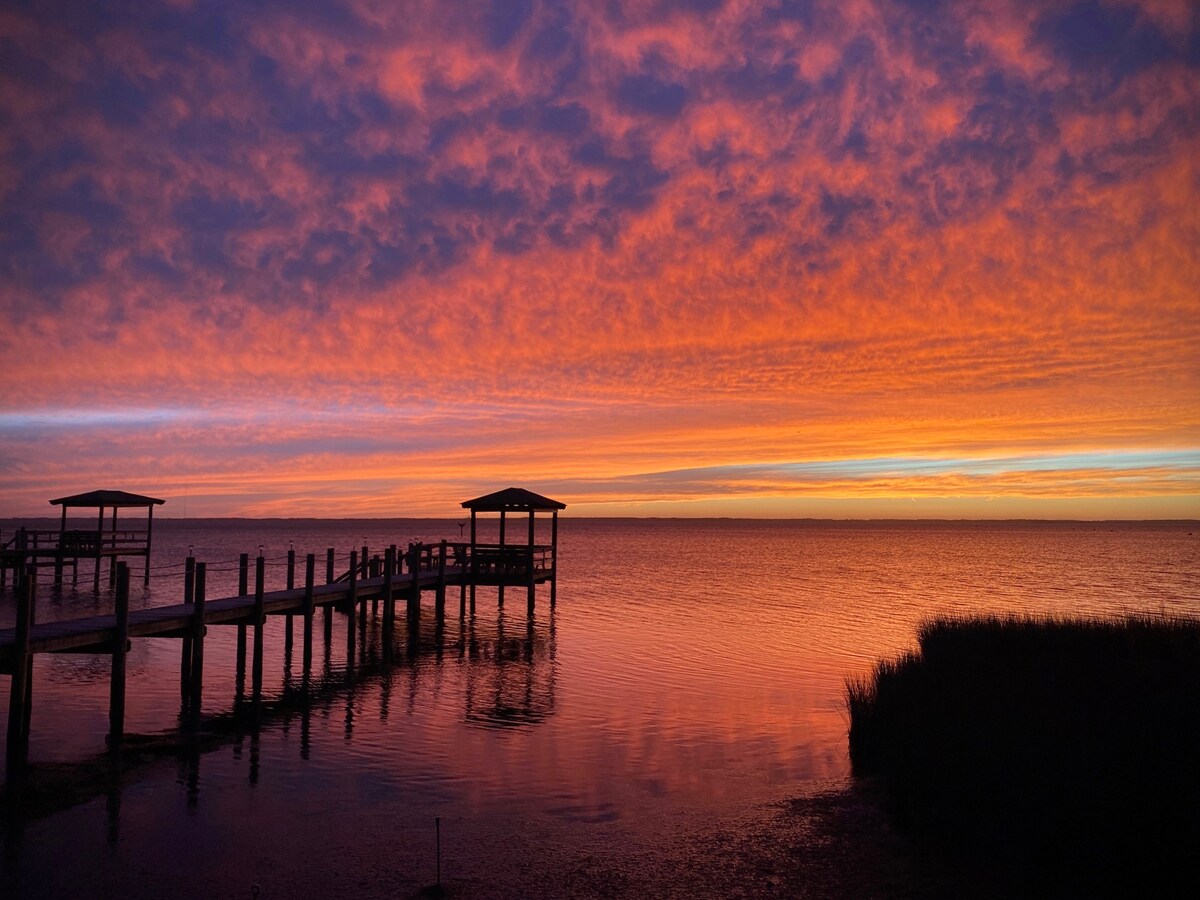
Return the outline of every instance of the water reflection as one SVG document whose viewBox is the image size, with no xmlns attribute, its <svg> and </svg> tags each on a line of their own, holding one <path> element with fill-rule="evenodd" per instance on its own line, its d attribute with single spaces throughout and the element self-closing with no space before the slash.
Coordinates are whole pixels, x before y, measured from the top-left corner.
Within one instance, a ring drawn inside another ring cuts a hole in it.
<svg viewBox="0 0 1200 900">
<path fill-rule="evenodd" d="M 554 713 L 556 672 L 556 634 L 553 609 L 550 613 L 547 635 L 543 637 L 536 629 L 534 616 L 525 617 L 522 634 L 515 636 L 506 631 L 506 615 L 502 609 L 497 616 L 495 637 L 481 638 L 475 633 L 473 616 L 462 646 L 468 660 L 465 693 L 465 719 L 468 724 L 486 727 L 517 728 L 536 725 Z"/>
<path fill-rule="evenodd" d="M 379 618 L 362 616 L 353 624 L 343 621 L 357 640 L 347 641 L 345 659 L 336 660 L 333 648 L 339 641 L 330 624 L 320 668 L 306 667 L 295 673 L 292 648 L 284 646 L 279 693 L 257 697 L 242 694 L 242 679 L 234 676 L 234 693 L 227 711 L 201 714 L 186 705 L 180 708 L 176 730 L 154 734 L 128 734 L 124 746 L 74 763 L 34 766 L 19 786 L 5 797 L 3 811 L 6 822 L 19 832 L 22 822 L 104 796 L 107 843 L 119 841 L 123 787 L 145 775 L 160 761 L 174 757 L 189 814 L 201 806 L 203 758 L 226 746 L 234 760 L 247 760 L 247 781 L 257 786 L 271 760 L 262 751 L 262 732 L 276 729 L 286 740 L 297 718 L 299 727 L 298 757 L 309 762 L 314 752 L 314 716 L 327 720 L 337 710 L 343 743 L 352 744 L 362 716 L 375 711 L 380 724 L 388 727 L 398 678 L 405 679 L 407 715 L 396 727 L 420 728 L 418 711 L 430 701 L 422 696 L 432 685 L 438 694 L 447 668 L 453 669 L 467 724 L 510 729 L 535 726 L 554 713 L 557 654 L 555 617 L 551 610 L 542 624 L 535 615 L 509 617 L 501 608 L 492 622 L 465 616 L 447 628 L 444 618 L 413 616 L 389 646 Z"/>
</svg>

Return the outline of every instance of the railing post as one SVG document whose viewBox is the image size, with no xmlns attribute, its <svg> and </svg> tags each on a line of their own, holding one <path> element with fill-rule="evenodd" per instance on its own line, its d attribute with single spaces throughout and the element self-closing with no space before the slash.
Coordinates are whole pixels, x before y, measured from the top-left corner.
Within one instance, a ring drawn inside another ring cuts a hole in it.
<svg viewBox="0 0 1200 900">
<path fill-rule="evenodd" d="M 126 685 L 126 657 L 128 649 L 129 607 L 129 570 L 126 562 L 118 562 L 116 568 L 115 625 L 112 649 L 112 662 L 110 683 L 109 746 L 114 749 L 123 741 Z"/>
</svg>

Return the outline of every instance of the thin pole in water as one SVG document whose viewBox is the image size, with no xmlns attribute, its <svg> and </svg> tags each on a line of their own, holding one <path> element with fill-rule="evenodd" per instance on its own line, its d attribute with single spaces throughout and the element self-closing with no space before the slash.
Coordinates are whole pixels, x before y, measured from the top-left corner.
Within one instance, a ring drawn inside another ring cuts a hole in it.
<svg viewBox="0 0 1200 900">
<path fill-rule="evenodd" d="M 435 817 L 436 845 L 436 884 L 439 891 L 441 890 L 440 863 L 440 816 Z"/>
</svg>

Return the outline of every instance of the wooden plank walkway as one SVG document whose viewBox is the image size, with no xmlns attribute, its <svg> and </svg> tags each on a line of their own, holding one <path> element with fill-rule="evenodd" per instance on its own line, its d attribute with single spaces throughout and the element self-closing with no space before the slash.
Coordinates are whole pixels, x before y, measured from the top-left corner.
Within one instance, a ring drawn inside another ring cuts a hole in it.
<svg viewBox="0 0 1200 900">
<path fill-rule="evenodd" d="M 76 652 L 110 653 L 116 634 L 116 614 L 36 624 L 30 630 L 29 653 Z M 129 612 L 128 637 L 178 637 L 191 631 L 195 624 L 193 604 L 177 604 L 172 606 L 152 607 Z M 351 583 L 341 582 L 313 586 L 313 603 L 316 609 L 348 603 L 353 595 L 359 601 L 382 598 L 387 578 L 374 577 Z M 233 624 L 253 624 L 256 614 L 256 597 L 251 594 L 205 601 L 204 625 Z M 266 592 L 263 596 L 263 610 L 266 615 L 303 615 L 306 589 L 302 587 Z M 16 641 L 16 628 L 0 629 L 0 672 L 8 672 Z M 427 590 L 436 588 L 442 576 L 437 570 L 418 572 L 416 582 L 418 589 Z M 412 589 L 414 584 L 412 574 L 405 573 L 391 577 L 393 593 L 401 594 Z M 444 575 L 445 586 L 460 586 L 467 571 L 458 567 L 446 567 Z"/>
</svg>

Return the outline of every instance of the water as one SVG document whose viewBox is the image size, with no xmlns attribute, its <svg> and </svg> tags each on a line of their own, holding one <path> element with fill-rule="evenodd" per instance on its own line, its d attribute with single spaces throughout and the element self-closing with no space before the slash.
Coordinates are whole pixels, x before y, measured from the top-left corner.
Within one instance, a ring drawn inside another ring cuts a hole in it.
<svg viewBox="0 0 1200 900">
<path fill-rule="evenodd" d="M 492 589 L 481 589 L 476 618 L 460 621 L 455 590 L 442 634 L 435 633 L 429 595 L 420 635 L 402 635 L 399 662 L 355 680 L 346 680 L 344 619 L 336 614 L 328 654 L 317 621 L 314 678 L 323 686 L 307 713 L 299 703 L 269 714 L 258 729 L 232 729 L 196 755 L 173 753 L 132 766 L 119 790 L 84 778 L 74 806 L 28 823 L 6 840 L 3 882 L 30 896 L 245 896 L 258 884 L 261 896 L 407 896 L 434 880 L 434 818 L 441 817 L 444 876 L 459 895 L 638 893 L 644 885 L 685 884 L 703 856 L 717 853 L 789 799 L 844 784 L 848 774 L 843 682 L 913 644 L 918 622 L 943 613 L 1192 614 L 1200 613 L 1200 546 L 1195 523 L 856 523 L 573 519 L 561 520 L 558 606 L 552 613 L 543 586 L 533 620 L 526 617 L 524 592 L 512 589 L 501 612 Z M 209 597 L 234 592 L 238 552 L 269 557 L 268 587 L 282 584 L 289 539 L 299 554 L 362 546 L 459 537 L 455 521 L 156 522 L 155 579 L 147 592 L 135 578 L 134 607 L 179 602 L 178 564 L 189 548 L 210 564 Z M 66 655 L 37 657 L 30 759 L 70 774 L 101 752 L 107 724 L 108 658 Z M 128 733 L 167 733 L 178 724 L 178 641 L 136 640 L 129 660 Z M 231 708 L 235 629 L 212 627 L 206 643 L 204 714 L 219 718 Z M 285 659 L 282 618 L 267 622 L 266 690 L 274 698 L 300 680 L 299 657 Z M 41 587 L 38 621 L 109 611 L 112 598 Z M 0 628 L 13 622 L 12 598 L 0 597 Z M 7 715 L 7 678 L 0 711 Z"/>
</svg>

